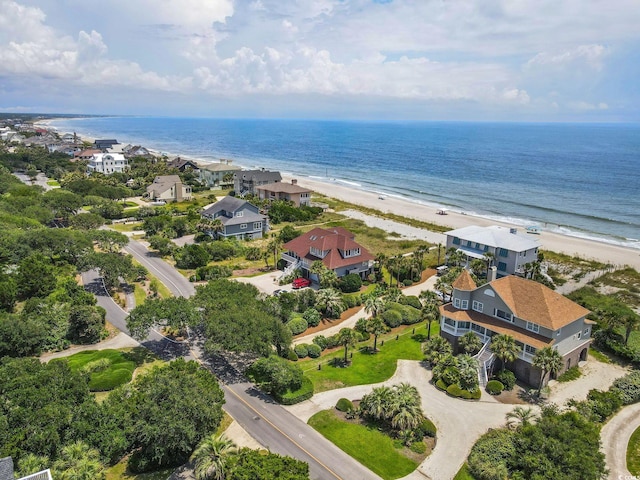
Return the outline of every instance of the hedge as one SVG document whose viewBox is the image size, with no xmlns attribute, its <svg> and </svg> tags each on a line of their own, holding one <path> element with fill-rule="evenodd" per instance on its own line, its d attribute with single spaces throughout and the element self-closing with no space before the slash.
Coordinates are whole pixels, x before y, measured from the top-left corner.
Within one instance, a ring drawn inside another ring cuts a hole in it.
<svg viewBox="0 0 640 480">
<path fill-rule="evenodd" d="M 424 418 L 418 428 L 419 428 L 423 436 L 427 436 L 435 438 L 437 433 L 437 429 L 435 425 L 432 421 L 427 418 Z"/>
<path fill-rule="evenodd" d="M 616 379 L 613 383 L 611 390 L 617 391 L 624 405 L 632 404 L 640 401 L 640 371 L 632 371 L 623 377 Z"/>
<path fill-rule="evenodd" d="M 408 305 L 419 310 L 422 308 L 422 304 L 417 296 L 404 296 L 400 298 L 399 303 L 403 304 L 404 305 Z"/>
<path fill-rule="evenodd" d="M 314 343 L 306 345 L 308 353 L 309 358 L 316 358 L 320 357 L 322 351 L 321 347 Z"/>
<path fill-rule="evenodd" d="M 280 403 L 284 405 L 291 405 L 296 404 L 309 399 L 313 396 L 313 384 L 311 380 L 307 377 L 303 376 L 302 386 L 297 390 L 293 392 L 287 392 L 281 395 L 274 395 L 274 398 Z"/>
<path fill-rule="evenodd" d="M 306 320 L 300 316 L 296 316 L 289 321 L 286 325 L 288 326 L 294 336 L 302 333 L 308 328 L 308 324 Z"/>
<path fill-rule="evenodd" d="M 437 388 L 442 391 L 447 391 L 447 385 L 442 379 L 438 379 L 436 383 L 435 384 L 436 388 Z"/>
<path fill-rule="evenodd" d="M 471 400 L 478 400 L 481 396 L 481 392 L 479 388 L 473 391 L 463 390 L 459 385 L 454 383 L 454 384 L 448 386 L 445 392 L 449 395 L 453 397 Z"/>
<path fill-rule="evenodd" d="M 500 381 L 496 380 L 491 380 L 487 383 L 486 388 L 486 390 L 489 394 L 494 395 L 499 395 L 504 390 L 504 386 Z"/>
<path fill-rule="evenodd" d="M 304 358 L 308 356 L 308 349 L 306 344 L 299 344 L 294 346 L 294 351 L 298 358 Z"/>
<path fill-rule="evenodd" d="M 385 311 L 382 315 L 383 319 L 386 325 L 392 328 L 398 327 L 402 322 L 402 317 L 401 313 L 393 309 Z"/>
<path fill-rule="evenodd" d="M 354 406 L 352 402 L 349 400 L 345 398 L 340 398 L 337 403 L 335 408 L 339 411 L 344 412 L 354 411 Z"/>
<path fill-rule="evenodd" d="M 512 371 L 508 370 L 504 370 L 494 375 L 493 379 L 500 381 L 503 385 L 505 390 L 511 391 L 515 385 L 516 381 L 515 375 Z"/>
<path fill-rule="evenodd" d="M 326 349 L 328 345 L 328 341 L 326 337 L 322 335 L 317 335 L 319 336 L 314 337 L 312 341 L 313 343 L 321 348 L 321 350 L 325 350 Z"/>
</svg>

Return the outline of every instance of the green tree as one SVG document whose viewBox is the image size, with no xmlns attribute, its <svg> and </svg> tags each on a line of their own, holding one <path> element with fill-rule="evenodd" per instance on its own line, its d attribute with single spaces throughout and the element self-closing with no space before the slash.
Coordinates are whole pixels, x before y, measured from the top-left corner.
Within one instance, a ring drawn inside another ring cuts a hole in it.
<svg viewBox="0 0 640 480">
<path fill-rule="evenodd" d="M 92 234 L 94 240 L 102 251 L 110 253 L 119 253 L 129 242 L 129 238 L 122 233 L 110 230 L 96 230 L 92 232 Z"/>
<path fill-rule="evenodd" d="M 243 448 L 235 455 L 229 458 L 227 480 L 309 480 L 309 467 L 307 463 L 288 457 L 282 456 L 272 453 L 265 453 L 261 451 Z"/>
<path fill-rule="evenodd" d="M 425 290 L 418 295 L 422 305 L 421 314 L 423 318 L 427 323 L 427 340 L 431 339 L 431 325 L 433 321 L 437 321 L 440 316 L 439 305 L 440 307 L 440 300 L 435 292 L 430 290 Z"/>
<path fill-rule="evenodd" d="M 457 360 L 459 376 L 459 381 L 460 387 L 466 390 L 473 391 L 478 387 L 478 362 L 468 354 L 458 355 Z"/>
<path fill-rule="evenodd" d="M 514 338 L 507 334 L 499 334 L 491 338 L 491 350 L 501 362 L 501 371 L 504 371 L 507 363 L 515 361 L 521 351 L 521 347 L 519 347 Z"/>
<path fill-rule="evenodd" d="M 474 332 L 469 331 L 460 337 L 458 341 L 459 342 L 459 346 L 463 349 L 465 353 L 472 355 L 476 353 L 481 349 L 483 344 L 478 336 Z"/>
<path fill-rule="evenodd" d="M 433 365 L 437 365 L 445 356 L 451 355 L 452 351 L 451 344 L 444 338 L 440 336 L 435 337 L 424 343 L 424 351 L 426 360 L 430 362 Z"/>
<path fill-rule="evenodd" d="M 169 327 L 184 333 L 189 326 L 194 327 L 202 323 L 202 316 L 191 300 L 183 297 L 170 297 L 163 299 L 149 299 L 144 304 L 137 306 L 131 311 L 126 320 L 128 329 L 133 337 L 139 340 L 145 339 L 148 334 L 149 329 L 156 327 Z"/>
<path fill-rule="evenodd" d="M 196 244 L 186 245 L 180 249 L 177 249 L 174 254 L 174 257 L 176 261 L 176 267 L 184 269 L 193 269 L 207 265 L 210 260 L 210 256 L 206 249 L 203 246 Z"/>
<path fill-rule="evenodd" d="M 295 391 L 301 387 L 303 379 L 303 373 L 301 368 L 297 365 L 279 357 L 272 355 L 268 357 L 258 359 L 250 368 L 248 373 L 263 390 L 270 394 L 283 394 L 289 391 Z"/>
<path fill-rule="evenodd" d="M 296 229 L 290 225 L 287 225 L 281 229 L 278 233 L 278 237 L 283 244 L 288 242 L 296 238 L 302 234 L 302 232 Z"/>
<path fill-rule="evenodd" d="M 328 317 L 335 318 L 341 314 L 345 309 L 341 294 L 336 290 L 332 288 L 326 288 L 328 289 L 323 289 L 317 292 L 316 297 L 316 307 Z"/>
<path fill-rule="evenodd" d="M 83 442 L 77 441 L 62 448 L 60 458 L 54 463 L 53 468 L 55 478 L 63 480 L 104 480 L 106 477 L 106 472 L 100 460 L 100 453 Z"/>
<path fill-rule="evenodd" d="M 191 459 L 195 464 L 194 474 L 197 480 L 225 480 L 227 468 L 227 460 L 229 456 L 237 452 L 237 446 L 223 434 L 220 436 L 213 434 L 206 437 L 201 441 L 192 455 Z"/>
<path fill-rule="evenodd" d="M 533 423 L 537 416 L 533 410 L 529 407 L 516 406 L 511 412 L 506 413 L 507 425 L 510 428 L 515 428 Z"/>
<path fill-rule="evenodd" d="M 157 250 L 161 257 L 166 257 L 172 255 L 177 248 L 176 244 L 169 239 L 163 236 L 159 235 L 154 235 L 149 238 L 149 244 L 152 249 Z"/>
<path fill-rule="evenodd" d="M 69 191 L 62 189 L 54 189 L 42 194 L 43 205 L 50 208 L 56 217 L 67 219 L 71 216 L 76 214 L 83 204 L 81 197 Z"/>
<path fill-rule="evenodd" d="M 338 344 L 344 346 L 344 364 L 347 365 L 348 363 L 347 354 L 348 356 L 348 348 L 355 345 L 357 342 L 359 337 L 356 331 L 352 329 L 346 328 L 342 328 L 338 334 Z"/>
<path fill-rule="evenodd" d="M 51 264 L 50 260 L 42 255 L 37 253 L 25 258 L 19 263 L 16 278 L 16 282 L 19 298 L 25 299 L 33 297 L 44 297 L 48 295 L 55 289 L 56 283 L 56 277 L 54 268 Z"/>
<path fill-rule="evenodd" d="M 366 321 L 365 330 L 369 333 L 374 336 L 373 352 L 377 352 L 377 342 L 378 336 L 385 333 L 389 331 L 389 327 L 385 323 L 382 317 L 371 317 Z"/>
<path fill-rule="evenodd" d="M 86 212 L 86 213 L 77 214 L 69 218 L 69 222 L 70 226 L 76 229 L 81 230 L 93 230 L 97 229 L 105 224 L 105 218 L 95 213 Z"/>
<path fill-rule="evenodd" d="M 540 392 L 545 381 L 546 376 L 550 373 L 552 374 L 557 373 L 563 366 L 562 357 L 558 351 L 549 347 L 544 347 L 544 348 L 537 350 L 533 358 L 532 364 L 541 370 L 541 377 L 538 391 Z"/>
<path fill-rule="evenodd" d="M 85 305 L 72 305 L 70 309 L 69 318 L 69 327 L 67 336 L 72 342 L 84 344 L 96 343 L 101 339 L 101 335 L 105 325 L 105 321 L 106 311 L 101 307 Z"/>
</svg>

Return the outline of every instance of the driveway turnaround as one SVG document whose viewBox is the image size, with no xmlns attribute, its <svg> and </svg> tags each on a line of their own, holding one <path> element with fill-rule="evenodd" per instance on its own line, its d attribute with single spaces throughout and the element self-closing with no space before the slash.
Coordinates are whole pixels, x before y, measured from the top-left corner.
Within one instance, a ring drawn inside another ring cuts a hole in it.
<svg viewBox="0 0 640 480">
<path fill-rule="evenodd" d="M 624 408 L 605 424 L 601 431 L 601 439 L 605 455 L 607 468 L 609 469 L 609 478 L 614 479 L 627 479 L 638 478 L 631 475 L 627 468 L 626 457 L 627 448 L 630 438 L 633 433 L 640 425 L 640 404 L 633 404 Z"/>
</svg>

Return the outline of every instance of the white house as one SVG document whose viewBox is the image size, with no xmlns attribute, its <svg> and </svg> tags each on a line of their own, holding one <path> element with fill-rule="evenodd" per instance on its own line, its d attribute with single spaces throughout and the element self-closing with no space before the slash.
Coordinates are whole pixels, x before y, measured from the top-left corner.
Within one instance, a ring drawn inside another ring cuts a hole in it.
<svg viewBox="0 0 640 480">
<path fill-rule="evenodd" d="M 87 173 L 100 172 L 98 173 L 109 174 L 116 172 L 123 173 L 129 164 L 126 159 L 122 154 L 114 153 L 97 153 L 90 158 L 87 167 Z"/>
</svg>

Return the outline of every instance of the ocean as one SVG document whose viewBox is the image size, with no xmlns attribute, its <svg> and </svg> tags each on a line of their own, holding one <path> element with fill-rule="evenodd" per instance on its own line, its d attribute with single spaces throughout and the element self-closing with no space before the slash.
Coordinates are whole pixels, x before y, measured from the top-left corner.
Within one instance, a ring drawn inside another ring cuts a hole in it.
<svg viewBox="0 0 640 480">
<path fill-rule="evenodd" d="M 243 167 L 273 169 L 300 177 L 308 177 L 411 200 L 417 205 L 445 207 L 466 213 L 525 226 L 532 225 L 565 234 L 640 248 L 640 124 L 557 124 L 430 122 L 374 122 L 133 117 L 90 117 L 56 120 L 50 123 L 59 130 L 97 138 L 115 138 L 121 143 L 139 144 L 172 155 L 194 158 L 204 162 L 226 158 Z"/>
</svg>

